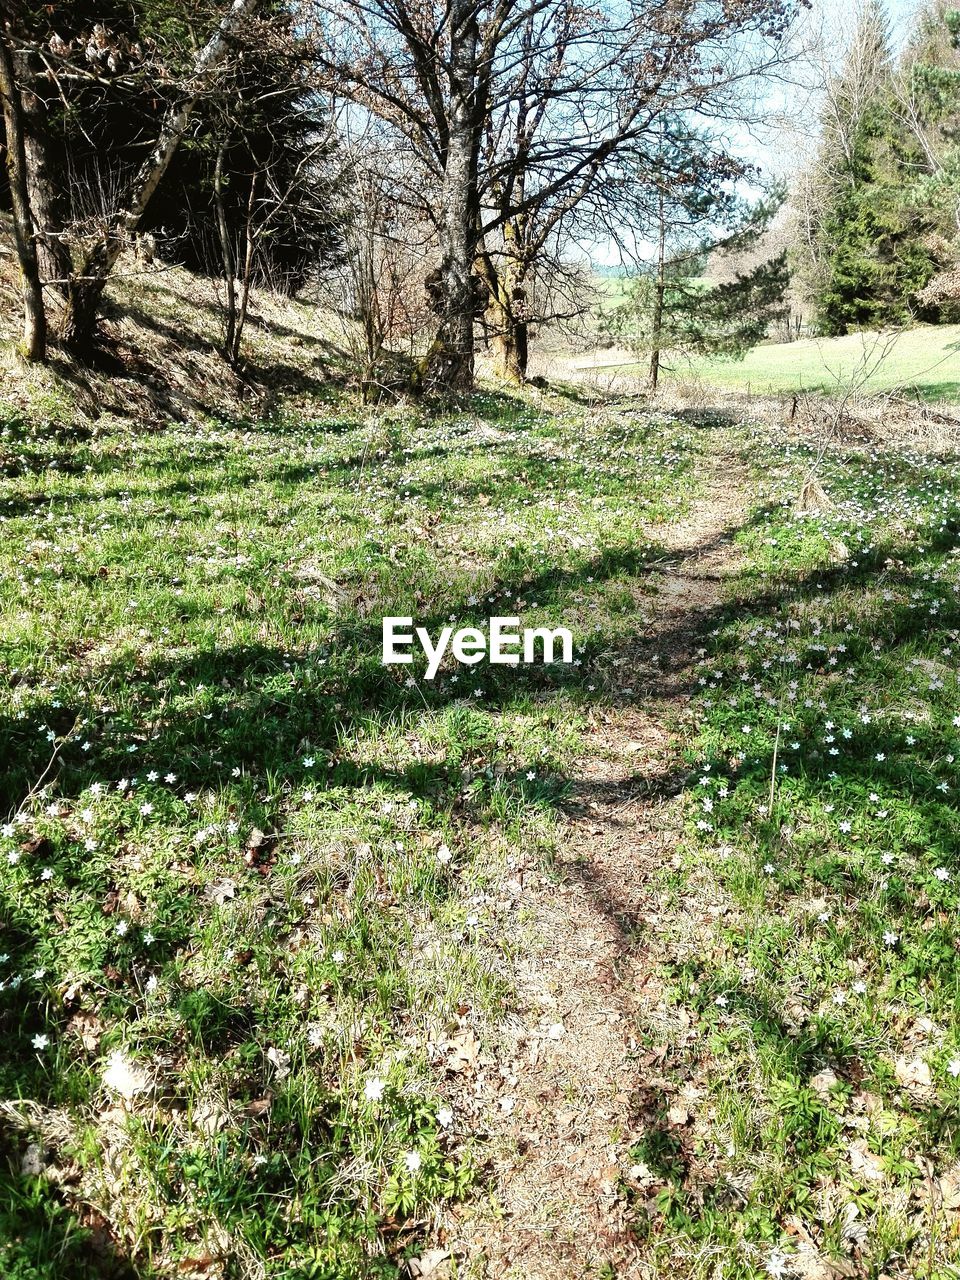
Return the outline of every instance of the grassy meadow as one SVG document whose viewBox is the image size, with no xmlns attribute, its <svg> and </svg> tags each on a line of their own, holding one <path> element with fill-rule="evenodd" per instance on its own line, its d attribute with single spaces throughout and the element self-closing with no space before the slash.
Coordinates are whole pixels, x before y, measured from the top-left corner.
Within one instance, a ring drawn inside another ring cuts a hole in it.
<svg viewBox="0 0 960 1280">
<path fill-rule="evenodd" d="M 959 688 L 958 459 L 905 449 L 789 442 L 748 421 L 658 413 L 631 403 L 488 392 L 437 418 L 408 407 L 328 410 L 144 431 L 9 414 L 0 437 L 0 751 L 3 755 L 0 1131 L 0 1273 L 15 1280 L 104 1277 L 398 1277 L 435 1242 L 436 1213 L 489 1195 L 486 1105 L 464 1062 L 496 1067 L 500 1028 L 512 1017 L 514 965 L 539 947 L 538 920 L 512 879 L 520 862 L 551 881 L 568 798 L 597 727 L 635 700 L 636 645 L 666 572 L 660 539 L 698 504 L 721 456 L 738 458 L 747 486 L 728 511 L 739 558 L 719 603 L 701 619 L 690 716 L 677 721 L 683 830 L 675 851 L 651 872 L 661 918 L 642 938 L 667 1021 L 633 1025 L 637 1078 L 622 1082 L 640 1130 L 617 1181 L 643 1274 L 733 1280 L 778 1276 L 952 1279 L 960 1262 Z M 382 667 L 380 617 L 408 613 L 427 625 L 478 622 L 496 612 L 574 630 L 574 666 L 499 667 Z M 797 515 L 794 499 L 814 467 L 828 497 L 818 512 Z M 444 1275 L 482 1277 L 483 1260 L 452 1257 Z"/>
<path fill-rule="evenodd" d="M 136 1265 L 138 1275 L 392 1276 L 422 1242 L 425 1211 L 471 1191 L 483 1161 L 472 1114 L 451 1098 L 446 1063 L 459 1037 L 485 1037 L 509 1004 L 506 960 L 525 932 L 522 906 L 496 886 L 519 848 L 549 867 L 556 815 L 587 708 L 623 683 L 606 659 L 635 614 L 638 573 L 655 553 L 646 531 L 676 513 L 691 485 L 696 442 L 686 424 L 553 402 L 547 408 L 488 395 L 461 414 L 432 419 L 404 410 L 135 430 L 78 431 L 64 422 L 8 420 L 0 437 L 0 612 L 3 912 L 0 1093 L 15 1131 L 33 1136 L 2 1169 L 0 1273 L 22 1280 L 101 1276 L 104 1262 L 90 1247 L 91 1232 Z M 427 625 L 484 618 L 496 611 L 573 627 L 580 652 L 576 667 L 447 668 L 430 684 L 419 668 L 380 666 L 380 617 L 408 614 Z"/>
<path fill-rule="evenodd" d="M 956 799 L 960 735 L 960 688 L 956 673 L 960 586 L 956 555 L 960 510 L 957 456 L 836 446 L 818 463 L 816 446 L 771 445 L 758 436 L 750 447 L 759 501 L 737 537 L 743 561 L 736 580 L 736 606 L 717 616 L 697 674 L 698 729 L 688 742 L 687 856 L 680 871 L 665 877 L 663 889 L 681 920 L 702 912 L 711 925 L 690 930 L 668 964 L 680 1021 L 671 1052 L 677 1079 L 702 1119 L 695 1139 L 666 1125 L 646 1138 L 636 1154 L 666 1182 L 646 1223 L 659 1265 L 684 1275 L 921 1276 L 949 1280 L 960 1261 L 960 939 L 957 928 L 960 827 Z M 796 494 L 815 466 L 832 504 L 817 514 L 796 514 Z"/>
<path fill-rule="evenodd" d="M 893 334 L 857 333 L 837 338 L 807 338 L 789 343 L 762 344 L 749 351 L 743 359 L 665 357 L 664 376 L 667 384 L 695 380 L 724 390 L 758 395 L 815 393 L 845 395 L 851 388 L 860 394 L 895 393 L 926 402 L 960 403 L 960 325 L 920 326 Z M 596 358 L 598 366 L 645 375 L 645 363 L 608 364 L 601 351 Z"/>
</svg>

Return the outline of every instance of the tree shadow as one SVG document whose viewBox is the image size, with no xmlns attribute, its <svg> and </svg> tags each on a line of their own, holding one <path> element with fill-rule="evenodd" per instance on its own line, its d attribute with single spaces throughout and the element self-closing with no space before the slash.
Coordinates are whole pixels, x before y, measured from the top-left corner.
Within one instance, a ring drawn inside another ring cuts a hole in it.
<svg viewBox="0 0 960 1280">
<path fill-rule="evenodd" d="M 43 1158 L 43 1139 L 35 1130 L 16 1128 L 9 1118 L 0 1117 L 0 1265 L 7 1276 L 54 1277 L 66 1280 L 145 1280 L 153 1272 L 136 1266 L 110 1231 L 106 1221 L 92 1209 L 69 1206 L 55 1184 L 44 1174 L 24 1174 L 20 1169 L 31 1143 Z"/>
<path fill-rule="evenodd" d="M 56 705 L 52 696 L 36 708 L 35 719 L 62 735 L 80 714 L 90 714 L 89 752 L 75 739 L 62 750 L 54 775 L 59 795 L 76 799 L 93 780 L 114 783 L 132 772 L 128 743 L 137 742 L 137 776 L 189 760 L 182 786 L 230 786 L 231 772 L 325 790 L 378 788 L 416 795 L 455 815 L 463 810 L 463 755 L 450 748 L 439 760 L 413 761 L 401 769 L 354 758 L 348 744 L 360 730 L 408 731 L 423 714 L 434 717 L 479 705 L 448 679 L 408 688 L 399 674 L 381 666 L 379 623 L 349 609 L 335 619 L 328 643 L 291 649 L 267 642 L 190 649 L 172 656 L 111 664 L 97 675 L 101 694 L 123 687 L 131 694 L 125 719 L 109 718 L 89 705 Z M 583 642 L 580 668 L 518 667 L 484 671 L 482 709 L 488 714 L 555 702 L 564 717 L 621 696 L 606 686 L 590 687 L 593 672 L 625 672 L 637 697 L 683 700 L 696 686 L 695 650 L 731 616 L 765 619 L 815 591 L 818 600 L 874 584 L 881 565 L 887 582 L 906 584 L 931 548 L 952 546 L 953 533 L 944 531 L 925 547 L 898 553 L 897 563 L 886 567 L 893 545 L 883 544 L 859 564 L 802 571 L 787 584 L 754 581 L 735 599 L 701 607 L 678 600 L 650 638 L 612 618 Z M 674 556 L 615 547 L 571 566 L 555 563 L 533 574 L 519 567 L 496 583 L 501 599 L 534 597 L 558 615 L 594 582 L 640 582 L 709 553 L 766 518 L 758 511 L 697 547 Z M 501 772 L 490 781 L 520 805 L 537 804 L 563 817 L 585 801 L 664 801 L 681 794 L 690 776 L 686 766 L 671 764 L 655 772 L 584 782 L 572 771 L 529 783 L 521 769 Z M 732 1010 L 751 1021 L 756 1036 L 803 1080 L 825 1061 L 850 1062 L 848 1046 L 827 1027 L 788 1027 L 774 1009 L 749 993 L 736 993 Z M 14 808 L 48 763 L 49 744 L 37 735 L 37 723 L 0 715 L 0 754 L 9 763 L 0 782 L 0 807 Z M 639 1073 L 634 1083 L 650 1137 L 648 1153 L 657 1176 L 690 1192 L 697 1173 L 686 1138 L 677 1136 L 664 1119 L 663 1097 Z M 636 902 L 636 884 L 611 885 L 586 865 L 568 869 L 618 931 L 623 959 L 632 954 L 645 927 Z M 917 787 L 917 779 L 893 758 L 884 774 L 887 785 L 921 802 L 922 838 L 944 842 L 944 858 L 958 859 L 947 847 L 940 800 Z M 202 1001 L 191 1012 L 204 1043 L 216 1049 L 247 1026 L 245 1010 L 225 1010 Z M 479 606 L 466 595 L 448 592 L 412 615 L 434 635 L 452 613 L 463 619 L 478 616 Z M 916 634 L 918 618 L 903 605 L 884 613 L 884 640 L 891 646 Z M 769 779 L 773 747 L 764 746 L 736 778 L 762 785 Z M 878 774 L 868 756 L 849 756 L 840 764 L 844 776 L 866 787 Z M 312 472 L 281 462 L 275 474 L 292 484 L 308 480 Z M 215 702 L 190 704 L 180 692 L 201 685 L 216 693 Z M 160 959 L 171 956 L 182 939 L 172 935 L 163 941 Z M 515 401 L 496 399 L 491 413 L 513 414 Z M 533 462 L 530 483 L 542 483 L 548 464 Z M 363 460 L 353 454 L 336 465 L 346 474 Z M 875 752 L 888 744 L 883 727 L 875 731 Z M 832 764 L 821 760 L 810 775 L 822 778 Z M 490 804 L 478 816 L 493 821 L 498 811 Z M 428 487 L 433 498 L 443 496 L 443 486 Z M 475 496 L 479 487 L 469 484 L 461 492 Z M 712 762 L 719 775 L 726 767 L 721 759 Z M 652 664 L 651 646 L 663 659 Z M 943 982 L 954 978 L 943 964 Z M 807 732 L 800 716 L 797 734 Z"/>
</svg>

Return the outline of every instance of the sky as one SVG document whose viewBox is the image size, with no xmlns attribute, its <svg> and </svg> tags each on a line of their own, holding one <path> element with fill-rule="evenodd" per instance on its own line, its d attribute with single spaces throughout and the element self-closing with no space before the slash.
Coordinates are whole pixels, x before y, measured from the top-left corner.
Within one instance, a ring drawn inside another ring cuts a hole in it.
<svg viewBox="0 0 960 1280">
<path fill-rule="evenodd" d="M 817 99 L 810 89 L 797 84 L 772 83 L 760 91 L 761 112 L 765 122 L 756 128 L 730 127 L 727 131 L 728 143 L 732 151 L 756 165 L 766 180 L 779 179 L 789 181 L 792 174 L 803 165 L 816 141 Z M 805 33 L 823 28 L 827 34 L 826 46 L 837 51 L 838 62 L 859 9 L 858 0 L 814 0 L 797 34 L 802 39 Z M 923 0 L 884 0 L 890 18 L 893 47 L 895 51 L 903 45 L 911 29 L 913 16 Z M 620 252 L 611 241 L 581 245 L 582 256 L 596 266 L 617 266 L 620 262 Z M 653 246 L 640 239 L 635 247 L 642 257 L 652 256 Z M 745 197 L 752 200 L 761 196 L 762 186 L 744 188 Z M 810 81 L 810 72 L 797 71 L 797 79 Z"/>
<path fill-rule="evenodd" d="M 817 103 L 816 96 L 774 88 L 771 94 L 771 117 L 775 123 L 769 137 L 764 137 L 762 133 L 747 145 L 752 159 L 767 171 L 787 177 L 799 158 L 815 138 Z M 803 21 L 803 27 L 811 31 L 824 30 L 826 48 L 836 50 L 837 66 L 841 60 L 860 7 L 859 0 L 813 0 L 811 11 Z M 883 0 L 890 18 L 893 52 L 903 47 L 911 31 L 915 15 L 923 0 Z M 790 146 L 791 121 L 795 132 L 794 146 Z M 784 118 L 784 128 L 778 118 L 781 114 Z"/>
<path fill-rule="evenodd" d="M 917 6 L 916 0 L 886 0 L 886 5 L 896 32 L 901 39 Z"/>
</svg>

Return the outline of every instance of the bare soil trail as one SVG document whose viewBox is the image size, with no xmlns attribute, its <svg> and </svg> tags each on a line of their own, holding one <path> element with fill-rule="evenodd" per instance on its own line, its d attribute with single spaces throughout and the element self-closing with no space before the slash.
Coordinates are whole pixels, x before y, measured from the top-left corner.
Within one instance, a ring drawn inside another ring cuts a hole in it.
<svg viewBox="0 0 960 1280">
<path fill-rule="evenodd" d="M 677 737 L 695 678 L 693 667 L 738 560 L 732 537 L 748 517 L 749 487 L 740 462 L 718 457 L 688 515 L 656 535 L 669 552 L 654 596 L 646 597 L 652 619 L 631 645 L 629 675 L 634 694 L 627 705 L 597 712 L 570 802 L 554 881 L 536 877 L 529 905 L 538 945 L 517 962 L 518 1011 L 498 1057 L 509 1062 L 511 1096 L 487 1117 L 492 1182 L 485 1200 L 443 1223 L 446 1247 L 461 1263 L 457 1275 L 540 1280 L 595 1276 L 611 1265 L 619 1279 L 651 1275 L 629 1231 L 623 1182 L 641 1176 L 629 1154 L 657 1097 L 658 1055 L 650 1046 L 668 1013 L 656 979 L 670 922 L 660 914 L 654 873 L 673 858 L 682 826 L 682 792 L 688 776 Z"/>
</svg>

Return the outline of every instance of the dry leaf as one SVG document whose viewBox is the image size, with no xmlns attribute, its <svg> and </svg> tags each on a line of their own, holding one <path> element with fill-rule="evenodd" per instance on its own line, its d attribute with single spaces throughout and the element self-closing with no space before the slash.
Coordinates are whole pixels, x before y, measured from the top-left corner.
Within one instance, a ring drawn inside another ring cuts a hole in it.
<svg viewBox="0 0 960 1280">
<path fill-rule="evenodd" d="M 867 1181 L 880 1181 L 884 1176 L 885 1168 L 883 1158 L 870 1151 L 866 1141 L 861 1139 L 851 1144 L 849 1150 L 850 1161 L 853 1172 Z"/>
<path fill-rule="evenodd" d="M 436 1280 L 440 1280 L 440 1275 L 448 1273 L 448 1268 L 444 1265 L 451 1257 L 450 1250 L 438 1249 L 429 1250 L 418 1256 L 407 1260 L 405 1268 L 406 1275 L 413 1280 L 420 1278 L 432 1277 Z"/>
<path fill-rule="evenodd" d="M 960 1210 L 960 1163 L 953 1165 L 938 1181 L 943 1208 L 952 1211 Z"/>
<path fill-rule="evenodd" d="M 140 903 L 135 893 L 131 890 L 124 895 L 121 901 L 120 906 L 123 913 L 131 922 L 136 923 L 142 919 L 143 915 L 143 911 Z"/>
<path fill-rule="evenodd" d="M 855 1264 L 845 1259 L 826 1259 L 812 1243 L 803 1242 L 790 1260 L 792 1271 L 803 1280 L 843 1280 L 857 1276 L 858 1270 Z"/>
<path fill-rule="evenodd" d="M 207 896 L 211 898 L 219 905 L 223 905 L 226 900 L 234 898 L 236 894 L 236 885 L 234 881 L 229 878 L 222 878 L 222 879 L 208 886 L 206 890 Z"/>
<path fill-rule="evenodd" d="M 829 1069 L 825 1069 L 810 1079 L 810 1087 L 817 1093 L 822 1096 L 826 1096 L 830 1092 L 832 1088 L 838 1084 L 838 1078 L 834 1072 Z"/>
<path fill-rule="evenodd" d="M 932 1080 L 929 1065 L 921 1058 L 907 1060 L 903 1055 L 896 1059 L 894 1066 L 895 1075 L 898 1082 L 908 1088 L 912 1086 L 925 1088 L 931 1086 Z"/>
<path fill-rule="evenodd" d="M 281 1080 L 289 1076 L 291 1069 L 291 1057 L 289 1053 L 272 1045 L 267 1051 L 266 1055 L 267 1059 L 275 1068 L 277 1080 Z"/>
<path fill-rule="evenodd" d="M 203 1276 L 209 1274 L 214 1268 L 218 1268 L 219 1264 L 218 1259 L 213 1255 L 208 1253 L 200 1256 L 184 1258 L 178 1265 L 178 1271 L 187 1276 Z"/>
<path fill-rule="evenodd" d="M 629 1181 L 636 1185 L 641 1186 L 656 1181 L 655 1177 L 647 1165 L 642 1161 L 630 1167 L 627 1176 Z"/>
<path fill-rule="evenodd" d="M 196 1108 L 192 1114 L 192 1123 L 202 1133 L 211 1136 L 219 1132 L 229 1124 L 230 1118 L 228 1113 L 212 1103 L 206 1103 Z"/>
<path fill-rule="evenodd" d="M 478 1043 L 474 1034 L 470 1029 L 450 1040 L 447 1045 L 448 1059 L 447 1064 L 450 1069 L 456 1072 L 472 1071 L 476 1068 L 478 1057 Z"/>
<path fill-rule="evenodd" d="M 91 1052 L 96 1050 L 103 1032 L 103 1025 L 99 1018 L 91 1013 L 80 1012 L 74 1015 L 68 1023 L 68 1029 L 79 1037 L 85 1049 Z"/>
</svg>

